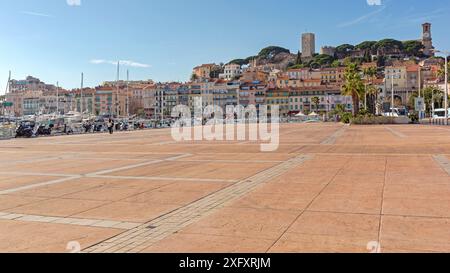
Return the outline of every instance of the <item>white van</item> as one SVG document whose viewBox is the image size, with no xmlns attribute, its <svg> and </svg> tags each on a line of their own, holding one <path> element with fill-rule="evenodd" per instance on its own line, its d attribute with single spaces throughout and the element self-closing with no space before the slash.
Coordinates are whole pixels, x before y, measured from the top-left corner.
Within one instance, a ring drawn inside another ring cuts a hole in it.
<svg viewBox="0 0 450 273">
<path fill-rule="evenodd" d="M 433 118 L 436 119 L 444 119 L 445 117 L 445 109 L 441 108 L 443 109 L 435 109 L 433 113 Z M 448 111 L 448 117 L 450 117 L 450 108 Z"/>
</svg>

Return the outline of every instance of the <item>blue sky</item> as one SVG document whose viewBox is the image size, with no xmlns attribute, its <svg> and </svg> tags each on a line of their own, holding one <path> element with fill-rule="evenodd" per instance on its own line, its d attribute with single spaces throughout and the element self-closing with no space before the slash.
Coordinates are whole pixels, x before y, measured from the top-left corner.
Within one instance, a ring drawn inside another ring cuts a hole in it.
<svg viewBox="0 0 450 273">
<path fill-rule="evenodd" d="M 450 22 L 450 1 L 446 0 L 284 0 L 89 0 L 2 0 L 0 6 L 0 92 L 4 92 L 9 69 L 13 71 L 13 78 L 19 79 L 31 74 L 48 83 L 59 81 L 61 86 L 71 88 L 79 86 L 81 72 L 85 73 L 85 86 L 94 86 L 106 80 L 114 80 L 116 67 L 112 63 L 123 60 L 122 79 L 130 69 L 131 79 L 152 79 L 157 81 L 188 80 L 192 67 L 198 64 L 212 62 L 226 62 L 232 59 L 254 55 L 263 47 L 271 45 L 283 46 L 295 52 L 299 49 L 301 32 L 316 32 L 317 50 L 322 45 L 356 44 L 364 40 L 375 40 L 388 37 L 402 40 L 419 38 L 421 33 L 421 22 L 428 21 L 433 23 L 433 38 L 437 48 L 450 50 L 450 37 L 448 29 Z"/>
</svg>

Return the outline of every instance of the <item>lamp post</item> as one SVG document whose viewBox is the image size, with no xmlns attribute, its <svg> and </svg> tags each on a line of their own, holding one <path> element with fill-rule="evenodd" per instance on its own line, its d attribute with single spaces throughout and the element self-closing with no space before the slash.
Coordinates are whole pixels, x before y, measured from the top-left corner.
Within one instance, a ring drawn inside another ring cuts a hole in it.
<svg viewBox="0 0 450 273">
<path fill-rule="evenodd" d="M 394 77 L 395 75 L 394 68 L 391 69 L 393 70 L 389 72 L 388 75 L 390 75 L 391 79 L 391 114 L 393 118 L 395 114 L 394 103 L 395 105 L 394 92 Z"/>
<path fill-rule="evenodd" d="M 84 109 L 83 104 L 83 96 L 84 80 L 84 73 L 81 73 L 81 81 L 80 98 L 80 112 L 83 116 Z"/>
<path fill-rule="evenodd" d="M 418 97 L 420 100 L 421 96 L 421 79 L 422 67 L 419 63 L 418 72 Z M 422 119 L 422 112 L 420 109 L 419 114 L 419 120 Z"/>
<path fill-rule="evenodd" d="M 56 97 L 56 112 L 58 116 L 59 114 L 59 82 L 57 82 Z"/>
<path fill-rule="evenodd" d="M 448 125 L 448 57 L 450 54 L 450 52 L 446 51 L 436 50 L 433 52 L 445 54 L 445 85 L 444 98 L 445 116 L 445 125 Z"/>
</svg>

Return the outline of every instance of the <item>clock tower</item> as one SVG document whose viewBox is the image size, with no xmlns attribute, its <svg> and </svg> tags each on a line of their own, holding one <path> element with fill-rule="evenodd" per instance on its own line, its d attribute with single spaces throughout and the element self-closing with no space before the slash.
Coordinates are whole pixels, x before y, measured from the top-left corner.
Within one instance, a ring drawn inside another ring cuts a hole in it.
<svg viewBox="0 0 450 273">
<path fill-rule="evenodd" d="M 423 26 L 422 43 L 424 47 L 424 49 L 423 51 L 426 56 L 434 56 L 434 54 L 433 49 L 434 49 L 432 41 L 431 28 L 431 24 L 429 23 L 425 23 L 421 26 Z"/>
</svg>

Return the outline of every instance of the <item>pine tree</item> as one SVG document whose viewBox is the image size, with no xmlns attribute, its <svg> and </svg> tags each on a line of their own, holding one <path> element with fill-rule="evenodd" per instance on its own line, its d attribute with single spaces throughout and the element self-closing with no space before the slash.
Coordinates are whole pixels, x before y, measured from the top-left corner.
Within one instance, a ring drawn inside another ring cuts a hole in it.
<svg viewBox="0 0 450 273">
<path fill-rule="evenodd" d="M 304 64 L 302 62 L 302 55 L 300 51 L 298 51 L 296 62 L 295 64 L 298 65 Z"/>
</svg>

